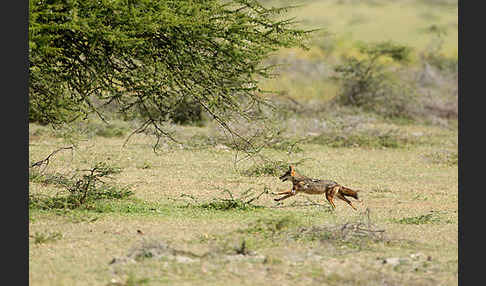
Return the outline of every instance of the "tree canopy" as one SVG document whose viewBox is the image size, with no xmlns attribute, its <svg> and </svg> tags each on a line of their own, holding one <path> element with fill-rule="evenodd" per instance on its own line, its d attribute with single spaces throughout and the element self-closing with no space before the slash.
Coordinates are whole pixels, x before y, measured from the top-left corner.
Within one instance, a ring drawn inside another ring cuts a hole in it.
<svg viewBox="0 0 486 286">
<path fill-rule="evenodd" d="M 54 124 L 70 122 L 94 112 L 103 118 L 103 113 L 98 107 L 104 105 L 114 105 L 123 115 L 137 112 L 145 117 L 144 126 L 154 126 L 158 135 L 166 134 L 159 124 L 175 117 L 181 104 L 189 104 L 198 106 L 225 127 L 231 113 L 249 117 L 248 106 L 263 101 L 259 95 L 258 78 L 271 77 L 271 67 L 262 64 L 264 59 L 279 48 L 302 46 L 309 31 L 294 28 L 294 21 L 283 17 L 289 8 L 266 8 L 255 0 L 161 0 L 30 0 L 29 17 L 29 121 Z"/>
</svg>

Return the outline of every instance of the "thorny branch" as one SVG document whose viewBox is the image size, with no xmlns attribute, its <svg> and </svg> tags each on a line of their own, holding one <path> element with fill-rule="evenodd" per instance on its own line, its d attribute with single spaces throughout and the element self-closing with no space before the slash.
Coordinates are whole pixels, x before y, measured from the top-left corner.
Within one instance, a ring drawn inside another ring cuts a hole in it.
<svg viewBox="0 0 486 286">
<path fill-rule="evenodd" d="M 45 165 L 43 170 L 40 172 L 43 172 L 47 167 L 50 161 L 50 158 L 54 155 L 60 151 L 65 150 L 71 150 L 73 151 L 75 146 L 73 144 L 72 146 L 66 147 L 62 147 L 56 150 L 51 153 L 44 159 L 36 162 L 31 165 L 30 168 L 37 167 L 41 167 L 39 166 Z"/>
<path fill-rule="evenodd" d="M 268 194 L 270 189 L 266 186 L 265 186 L 263 191 L 258 195 L 252 198 L 245 202 L 245 204 L 249 204 L 256 200 L 257 200 L 264 194 Z"/>
</svg>

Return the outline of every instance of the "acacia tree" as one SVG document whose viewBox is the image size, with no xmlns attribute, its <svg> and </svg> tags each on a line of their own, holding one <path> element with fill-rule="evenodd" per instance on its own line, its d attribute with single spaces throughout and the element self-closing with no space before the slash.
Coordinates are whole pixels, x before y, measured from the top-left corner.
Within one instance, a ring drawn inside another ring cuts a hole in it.
<svg viewBox="0 0 486 286">
<path fill-rule="evenodd" d="M 30 0 L 29 19 L 29 120 L 52 124 L 69 122 L 94 112 L 103 119 L 104 115 L 98 104 L 116 106 L 118 111 L 125 114 L 136 112 L 143 114 L 145 120 L 139 130 L 152 127 L 158 137 L 169 134 L 161 127 L 163 122 L 175 117 L 180 105 L 189 103 L 198 106 L 230 132 L 234 133 L 227 124 L 233 113 L 251 119 L 248 107 L 264 102 L 259 95 L 258 78 L 271 77 L 271 67 L 262 64 L 263 60 L 279 48 L 299 46 L 305 48 L 304 41 L 309 31 L 293 28 L 294 20 L 281 18 L 289 8 L 266 8 L 254 0 L 159 0 Z"/>
</svg>

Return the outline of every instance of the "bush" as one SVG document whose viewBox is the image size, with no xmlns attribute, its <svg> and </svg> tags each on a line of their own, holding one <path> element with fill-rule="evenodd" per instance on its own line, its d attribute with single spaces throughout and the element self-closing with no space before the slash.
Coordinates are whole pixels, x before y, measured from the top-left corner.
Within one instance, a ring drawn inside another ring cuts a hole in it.
<svg viewBox="0 0 486 286">
<path fill-rule="evenodd" d="M 38 172 L 34 169 L 29 174 L 30 181 L 47 185 L 52 184 L 60 187 L 64 189 L 65 193 L 60 193 L 53 197 L 37 195 L 29 195 L 29 207 L 43 209 L 74 209 L 82 207 L 89 208 L 91 204 L 99 200 L 108 199 L 123 199 L 133 195 L 133 192 L 126 187 L 122 187 L 105 182 L 101 179 L 108 178 L 112 175 L 120 173 L 122 169 L 109 166 L 106 163 L 100 162 L 95 164 L 92 168 L 84 170 L 78 170 L 78 173 L 70 178 L 60 174 L 43 174 Z"/>
<path fill-rule="evenodd" d="M 414 113 L 418 104 L 415 94 L 411 86 L 404 82 L 400 82 L 393 74 L 390 66 L 384 63 L 384 59 L 386 58 L 395 63 L 404 63 L 408 62 L 411 49 L 405 46 L 395 44 L 391 42 L 381 42 L 383 43 L 364 44 L 359 47 L 360 51 L 363 55 L 363 58 L 351 57 L 344 59 L 344 62 L 336 67 L 335 71 L 339 74 L 338 79 L 341 83 L 342 91 L 336 98 L 338 104 L 356 106 L 374 112 L 389 118 L 395 118 L 399 117 L 408 118 L 413 118 Z"/>
<path fill-rule="evenodd" d="M 193 125 L 202 126 L 204 122 L 203 111 L 202 106 L 191 100 L 185 99 L 175 106 L 173 111 L 169 117 L 174 123 L 184 125 Z"/>
</svg>

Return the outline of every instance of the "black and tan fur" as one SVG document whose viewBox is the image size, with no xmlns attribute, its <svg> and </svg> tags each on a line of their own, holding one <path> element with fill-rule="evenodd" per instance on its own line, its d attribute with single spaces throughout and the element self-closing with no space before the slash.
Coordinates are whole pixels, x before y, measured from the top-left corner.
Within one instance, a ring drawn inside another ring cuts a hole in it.
<svg viewBox="0 0 486 286">
<path fill-rule="evenodd" d="M 291 190 L 278 193 L 276 195 L 285 195 L 274 200 L 276 201 L 280 201 L 295 195 L 300 192 L 311 194 L 325 194 L 326 198 L 334 209 L 336 208 L 334 201 L 334 196 L 344 201 L 354 209 L 357 210 L 353 205 L 351 201 L 346 198 L 346 196 L 352 197 L 359 201 L 357 191 L 348 188 L 341 185 L 334 181 L 328 180 L 312 179 L 297 173 L 293 166 L 289 166 L 289 170 L 278 178 L 283 181 L 291 180 L 293 185 Z"/>
</svg>

